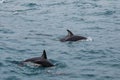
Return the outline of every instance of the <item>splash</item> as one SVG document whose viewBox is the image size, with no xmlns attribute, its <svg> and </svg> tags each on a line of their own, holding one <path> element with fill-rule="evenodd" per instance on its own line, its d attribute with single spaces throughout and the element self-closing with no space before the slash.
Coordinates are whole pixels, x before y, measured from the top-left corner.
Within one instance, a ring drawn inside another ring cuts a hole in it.
<svg viewBox="0 0 120 80">
<path fill-rule="evenodd" d="M 90 37 L 87 37 L 87 40 L 85 41 L 92 41 L 94 40 Z"/>
</svg>

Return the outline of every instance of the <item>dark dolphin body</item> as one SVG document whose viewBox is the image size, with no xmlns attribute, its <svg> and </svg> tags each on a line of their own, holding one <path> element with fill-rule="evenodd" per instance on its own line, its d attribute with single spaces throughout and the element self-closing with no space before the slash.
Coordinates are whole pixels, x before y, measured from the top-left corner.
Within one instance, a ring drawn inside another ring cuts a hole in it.
<svg viewBox="0 0 120 80">
<path fill-rule="evenodd" d="M 86 40 L 87 38 L 86 37 L 74 35 L 70 30 L 67 30 L 68 34 L 67 36 L 59 40 L 62 42 L 69 41 L 75 41 L 82 40 Z"/>
<path fill-rule="evenodd" d="M 22 62 L 31 62 L 37 64 L 38 64 L 43 67 L 50 67 L 55 66 L 49 61 L 48 61 L 46 53 L 46 51 L 44 49 L 42 56 L 40 57 L 38 57 L 27 59 L 24 61 Z"/>
</svg>

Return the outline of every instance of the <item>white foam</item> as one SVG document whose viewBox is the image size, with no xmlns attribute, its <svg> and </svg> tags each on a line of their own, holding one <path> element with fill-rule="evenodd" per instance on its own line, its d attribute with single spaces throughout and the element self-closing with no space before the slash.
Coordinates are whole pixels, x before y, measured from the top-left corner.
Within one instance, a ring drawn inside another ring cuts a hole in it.
<svg viewBox="0 0 120 80">
<path fill-rule="evenodd" d="M 31 62 L 25 62 L 25 65 L 33 67 L 37 67 L 42 66 L 40 64 L 36 64 Z"/>
<path fill-rule="evenodd" d="M 92 41 L 94 40 L 90 37 L 87 37 L 87 40 L 85 41 Z"/>
</svg>

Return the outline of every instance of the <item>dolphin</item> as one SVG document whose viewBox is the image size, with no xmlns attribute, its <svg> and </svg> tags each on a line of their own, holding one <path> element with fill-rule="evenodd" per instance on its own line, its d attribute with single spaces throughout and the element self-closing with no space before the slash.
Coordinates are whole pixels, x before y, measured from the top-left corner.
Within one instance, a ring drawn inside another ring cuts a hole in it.
<svg viewBox="0 0 120 80">
<path fill-rule="evenodd" d="M 67 29 L 68 35 L 61 39 L 60 40 L 61 42 L 72 41 L 73 41 L 86 40 L 87 38 L 82 36 L 74 35 L 71 31 Z"/>
<path fill-rule="evenodd" d="M 22 62 L 29 62 L 37 64 L 43 67 L 50 67 L 55 66 L 49 61 L 48 61 L 46 53 L 46 51 L 44 49 L 42 56 L 40 57 L 36 57 L 28 59 L 27 59 L 24 61 Z"/>
</svg>

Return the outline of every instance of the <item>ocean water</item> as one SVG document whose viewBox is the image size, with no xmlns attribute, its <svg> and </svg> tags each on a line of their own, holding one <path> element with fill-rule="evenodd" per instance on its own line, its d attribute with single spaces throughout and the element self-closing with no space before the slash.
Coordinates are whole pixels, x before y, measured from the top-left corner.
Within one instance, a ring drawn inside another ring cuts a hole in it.
<svg viewBox="0 0 120 80">
<path fill-rule="evenodd" d="M 0 80 L 120 80 L 120 0 L 5 0 L 1 0 L 0 3 Z M 34 57 L 41 56 L 42 52 L 45 48 L 48 57 L 51 62 L 55 64 L 55 66 L 50 68 L 44 68 L 31 65 L 20 66 L 19 63 L 24 60 L 30 58 Z M 92 40 L 85 41 L 69 42 L 60 42 L 59 39 L 64 37 L 67 33 L 66 29 L 71 30 L 74 34 L 83 36 L 91 38 Z"/>
</svg>

